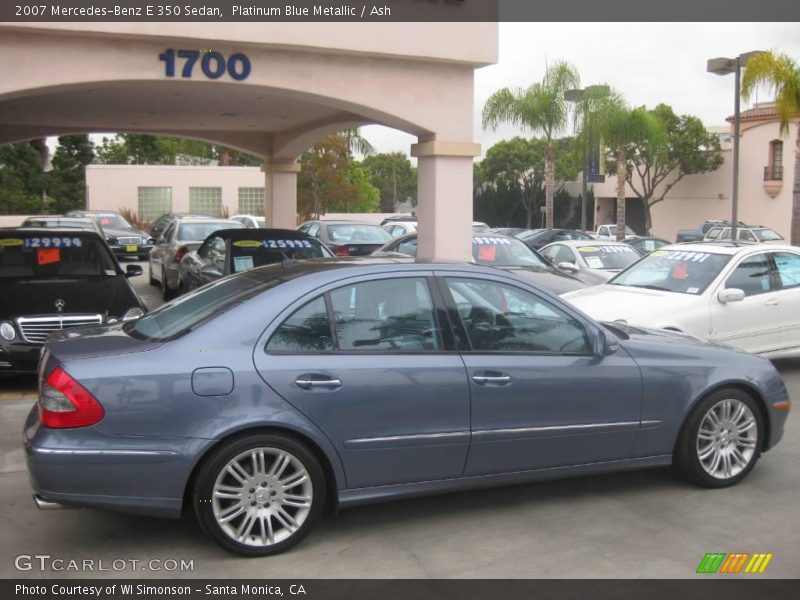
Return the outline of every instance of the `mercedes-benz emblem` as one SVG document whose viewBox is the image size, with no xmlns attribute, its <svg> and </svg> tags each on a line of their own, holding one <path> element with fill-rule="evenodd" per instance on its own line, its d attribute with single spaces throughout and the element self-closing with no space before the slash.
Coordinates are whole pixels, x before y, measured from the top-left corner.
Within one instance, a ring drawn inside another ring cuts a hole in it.
<svg viewBox="0 0 800 600">
<path fill-rule="evenodd" d="M 63 312 L 64 309 L 66 304 L 64 300 L 62 299 L 57 299 L 54 304 L 57 311 L 58 313 Z"/>
</svg>

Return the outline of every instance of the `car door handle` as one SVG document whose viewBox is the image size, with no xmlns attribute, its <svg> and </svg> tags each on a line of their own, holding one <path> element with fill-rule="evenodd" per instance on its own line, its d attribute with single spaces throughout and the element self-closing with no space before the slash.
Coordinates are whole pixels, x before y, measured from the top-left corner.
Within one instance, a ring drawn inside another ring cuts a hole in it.
<svg viewBox="0 0 800 600">
<path fill-rule="evenodd" d="M 472 377 L 474 382 L 480 385 L 503 385 L 511 382 L 511 377 L 506 374 L 477 374 Z"/>
<path fill-rule="evenodd" d="M 770 298 L 772 299 L 767 300 L 764 302 L 764 306 L 777 306 L 779 305 L 779 301 L 775 298 Z"/>
<path fill-rule="evenodd" d="M 316 378 L 312 376 L 308 376 L 304 375 L 297 378 L 295 383 L 299 387 L 306 390 L 317 389 L 339 389 L 342 385 L 341 379 L 336 378 Z"/>
</svg>

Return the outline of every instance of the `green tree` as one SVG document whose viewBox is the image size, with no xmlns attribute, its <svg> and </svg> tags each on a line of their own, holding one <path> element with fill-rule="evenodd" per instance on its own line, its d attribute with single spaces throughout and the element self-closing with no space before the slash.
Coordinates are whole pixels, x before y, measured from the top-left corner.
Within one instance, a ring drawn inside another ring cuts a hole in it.
<svg viewBox="0 0 800 600">
<path fill-rule="evenodd" d="M 527 88 L 510 89 L 504 88 L 497 91 L 488 99 L 482 113 L 483 126 L 495 128 L 501 123 L 509 123 L 529 129 L 535 134 L 541 134 L 545 142 L 545 191 L 546 227 L 553 228 L 553 199 L 555 192 L 555 176 L 556 138 L 562 133 L 569 123 L 569 107 L 563 96 L 567 90 L 579 87 L 580 79 L 576 68 L 568 62 L 560 61 L 548 67 L 542 81 L 533 84 Z"/>
<path fill-rule="evenodd" d="M 629 155 L 632 168 L 627 171 L 626 179 L 631 189 L 642 201 L 645 212 L 646 226 L 648 230 L 652 227 L 651 208 L 665 199 L 674 186 L 687 175 L 705 173 L 718 169 L 724 161 L 718 136 L 707 131 L 700 119 L 689 115 L 677 116 L 669 105 L 659 104 L 656 108 L 648 112 L 661 124 L 664 134 L 655 140 L 645 139 L 630 145 L 625 152 Z"/>
<path fill-rule="evenodd" d="M 397 203 L 411 197 L 412 204 L 416 206 L 417 180 L 417 173 L 407 156 L 402 153 L 382 153 L 366 157 L 361 163 L 368 171 L 373 185 L 379 190 L 380 198 L 380 212 L 396 212 Z"/>
<path fill-rule="evenodd" d="M 94 146 L 88 135 L 59 136 L 58 144 L 52 160 L 53 169 L 49 174 L 49 192 L 53 197 L 51 209 L 58 214 L 73 209 L 86 207 L 85 186 L 85 167 L 94 161 Z"/>
<path fill-rule="evenodd" d="M 192 164 L 206 164 L 214 159 L 222 166 L 258 166 L 262 163 L 261 159 L 253 155 L 221 145 L 193 139 L 145 134 L 130 134 L 122 133 L 110 138 L 104 137 L 101 145 L 97 149 L 97 162 L 104 164 L 149 164 L 153 165 L 176 164 L 179 158 Z"/>
<path fill-rule="evenodd" d="M 47 174 L 42 172 L 39 152 L 35 144 L 30 142 L 21 142 L 0 146 L 0 213 L 7 214 L 27 214 L 39 212 L 42 194 L 45 189 Z"/>
<path fill-rule="evenodd" d="M 745 99 L 749 99 L 759 86 L 766 86 L 775 97 L 777 111 L 780 121 L 781 132 L 784 136 L 789 133 L 789 124 L 800 116 L 800 64 L 784 53 L 767 52 L 751 58 L 746 65 L 742 81 L 742 94 Z M 800 126 L 798 130 L 796 141 L 791 224 L 791 244 L 796 245 L 800 244 Z"/>
</svg>

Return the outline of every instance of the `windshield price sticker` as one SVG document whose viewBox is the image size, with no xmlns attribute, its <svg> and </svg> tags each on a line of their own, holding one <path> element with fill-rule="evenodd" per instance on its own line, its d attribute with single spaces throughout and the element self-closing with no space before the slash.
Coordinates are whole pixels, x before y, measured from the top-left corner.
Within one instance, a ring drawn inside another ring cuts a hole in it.
<svg viewBox="0 0 800 600">
<path fill-rule="evenodd" d="M 264 240 L 262 245 L 266 248 L 274 249 L 281 248 L 279 249 L 288 248 L 314 248 L 310 241 L 306 240 Z"/>
<path fill-rule="evenodd" d="M 68 237 L 33 237 L 24 239 L 24 248 L 58 248 L 81 247 L 82 243 L 81 239 L 76 237 L 72 238 Z"/>
<path fill-rule="evenodd" d="M 4 238 L 0 240 L 0 247 L 10 247 L 23 246 L 24 242 L 23 239 L 17 238 Z"/>
<path fill-rule="evenodd" d="M 505 238 L 491 237 L 473 237 L 473 244 L 484 245 L 511 245 L 511 240 Z"/>
<path fill-rule="evenodd" d="M 580 253 L 596 253 L 601 252 L 599 248 L 595 246 L 582 246 L 578 248 L 578 249 Z"/>
<path fill-rule="evenodd" d="M 670 260 L 692 262 L 703 262 L 711 255 L 707 253 L 688 251 L 670 251 L 661 250 L 651 253 L 651 256 L 665 258 L 666 260 Z"/>
<path fill-rule="evenodd" d="M 635 252 L 632 247 L 625 245 L 627 246 L 600 246 L 601 250 L 605 253 L 628 253 Z"/>
</svg>

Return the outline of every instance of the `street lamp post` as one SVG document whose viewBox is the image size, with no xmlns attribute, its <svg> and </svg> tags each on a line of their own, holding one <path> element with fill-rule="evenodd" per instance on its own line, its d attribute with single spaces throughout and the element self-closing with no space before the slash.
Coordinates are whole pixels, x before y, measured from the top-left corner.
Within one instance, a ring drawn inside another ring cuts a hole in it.
<svg viewBox="0 0 800 600">
<path fill-rule="evenodd" d="M 571 89 L 564 92 L 564 100 L 575 103 L 586 102 L 588 99 L 601 97 L 610 93 L 610 88 L 605 85 L 595 85 L 580 89 Z M 587 228 L 587 199 L 588 177 L 587 171 L 588 155 L 587 142 L 584 138 L 581 143 L 582 161 L 581 216 L 581 230 L 585 231 Z M 588 106 L 584 105 L 582 113 L 582 128 L 585 132 L 588 113 Z"/>
<path fill-rule="evenodd" d="M 738 196 L 739 162 L 740 122 L 740 108 L 741 70 L 752 57 L 762 53 L 762 51 L 751 51 L 740 55 L 735 58 L 716 58 L 707 60 L 707 72 L 722 76 L 733 73 L 735 77 L 734 129 L 733 136 L 733 170 L 731 221 L 731 240 L 735 242 L 738 238 Z"/>
</svg>

